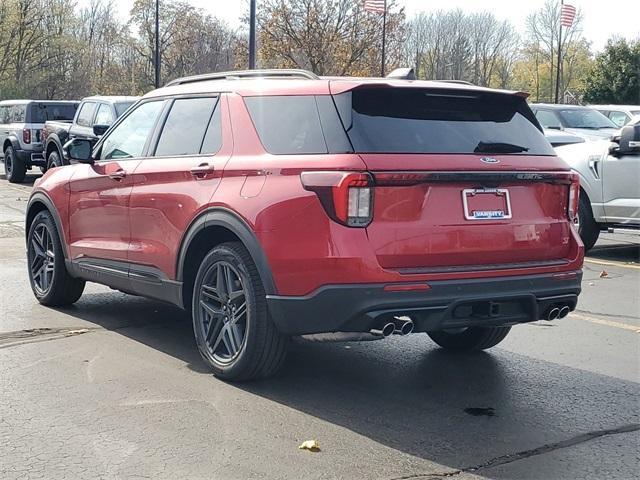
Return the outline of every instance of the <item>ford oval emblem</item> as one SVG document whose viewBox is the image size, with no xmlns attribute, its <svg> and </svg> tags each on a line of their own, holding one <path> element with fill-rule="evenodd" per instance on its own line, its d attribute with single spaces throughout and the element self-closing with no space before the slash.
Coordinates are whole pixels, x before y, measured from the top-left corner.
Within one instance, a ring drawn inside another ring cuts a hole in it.
<svg viewBox="0 0 640 480">
<path fill-rule="evenodd" d="M 492 157 L 483 157 L 479 159 L 484 163 L 491 164 L 495 164 L 500 162 L 501 161 L 497 159 Z"/>
</svg>

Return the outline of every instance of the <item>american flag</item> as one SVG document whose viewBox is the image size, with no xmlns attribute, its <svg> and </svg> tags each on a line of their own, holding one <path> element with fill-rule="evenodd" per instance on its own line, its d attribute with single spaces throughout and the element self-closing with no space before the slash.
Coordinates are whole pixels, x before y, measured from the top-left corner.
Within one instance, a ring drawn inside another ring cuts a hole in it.
<svg viewBox="0 0 640 480">
<path fill-rule="evenodd" d="M 364 10 L 377 13 L 385 13 L 386 9 L 386 0 L 364 0 Z"/>
<path fill-rule="evenodd" d="M 560 22 L 561 26 L 567 27 L 571 27 L 573 23 L 576 13 L 576 9 L 574 6 L 567 4 L 563 4 L 561 10 Z"/>
</svg>

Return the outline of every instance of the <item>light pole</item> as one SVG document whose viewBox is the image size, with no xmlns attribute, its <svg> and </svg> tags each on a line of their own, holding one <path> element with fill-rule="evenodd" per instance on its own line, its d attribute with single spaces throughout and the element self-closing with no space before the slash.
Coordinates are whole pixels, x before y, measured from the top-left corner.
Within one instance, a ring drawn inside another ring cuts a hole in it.
<svg viewBox="0 0 640 480">
<path fill-rule="evenodd" d="M 159 0 L 155 0 L 155 47 L 154 56 L 155 78 L 155 88 L 160 88 L 160 66 L 159 33 Z"/>
<path fill-rule="evenodd" d="M 249 42 L 249 69 L 255 69 L 255 60 L 256 38 L 255 34 L 256 26 L 256 0 L 250 0 L 250 19 Z"/>
</svg>

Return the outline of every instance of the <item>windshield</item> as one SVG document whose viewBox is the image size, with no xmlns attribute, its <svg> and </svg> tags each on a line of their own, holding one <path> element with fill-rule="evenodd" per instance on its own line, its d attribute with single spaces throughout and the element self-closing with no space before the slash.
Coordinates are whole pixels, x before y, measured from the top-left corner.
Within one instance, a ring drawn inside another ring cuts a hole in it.
<svg viewBox="0 0 640 480">
<path fill-rule="evenodd" d="M 135 102 L 131 101 L 130 102 L 126 102 L 116 103 L 114 105 L 116 112 L 116 114 L 118 118 Z"/>
<path fill-rule="evenodd" d="M 598 111 L 587 108 L 581 109 L 575 108 L 560 110 L 559 113 L 566 128 L 598 129 L 605 128 L 617 128 L 617 126 L 607 117 Z"/>
<path fill-rule="evenodd" d="M 367 153 L 488 153 L 554 155 L 554 151 L 537 126 L 533 115 L 523 99 L 513 95 L 457 90 L 402 88 L 359 88 L 335 97 L 344 126 L 356 152 Z"/>
</svg>

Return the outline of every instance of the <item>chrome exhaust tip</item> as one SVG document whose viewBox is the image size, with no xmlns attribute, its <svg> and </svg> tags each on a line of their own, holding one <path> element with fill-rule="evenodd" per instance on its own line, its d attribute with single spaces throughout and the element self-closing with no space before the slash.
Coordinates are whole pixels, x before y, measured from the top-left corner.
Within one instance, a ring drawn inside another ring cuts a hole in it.
<svg viewBox="0 0 640 480">
<path fill-rule="evenodd" d="M 550 321 L 555 320 L 558 318 L 560 311 L 560 309 L 556 307 L 551 309 L 548 314 L 547 319 L 548 320 Z"/>
<path fill-rule="evenodd" d="M 566 317 L 570 312 L 570 307 L 565 305 L 560 310 L 557 318 L 561 319 Z"/>
<path fill-rule="evenodd" d="M 375 328 L 370 330 L 370 333 L 374 335 L 385 337 L 387 337 L 393 333 L 394 333 L 395 329 L 395 324 L 391 322 L 385 324 L 380 328 Z"/>
<path fill-rule="evenodd" d="M 411 319 L 405 320 L 396 318 L 394 321 L 394 329 L 393 333 L 397 335 L 406 335 L 412 332 L 414 328 L 414 324 Z"/>
</svg>

